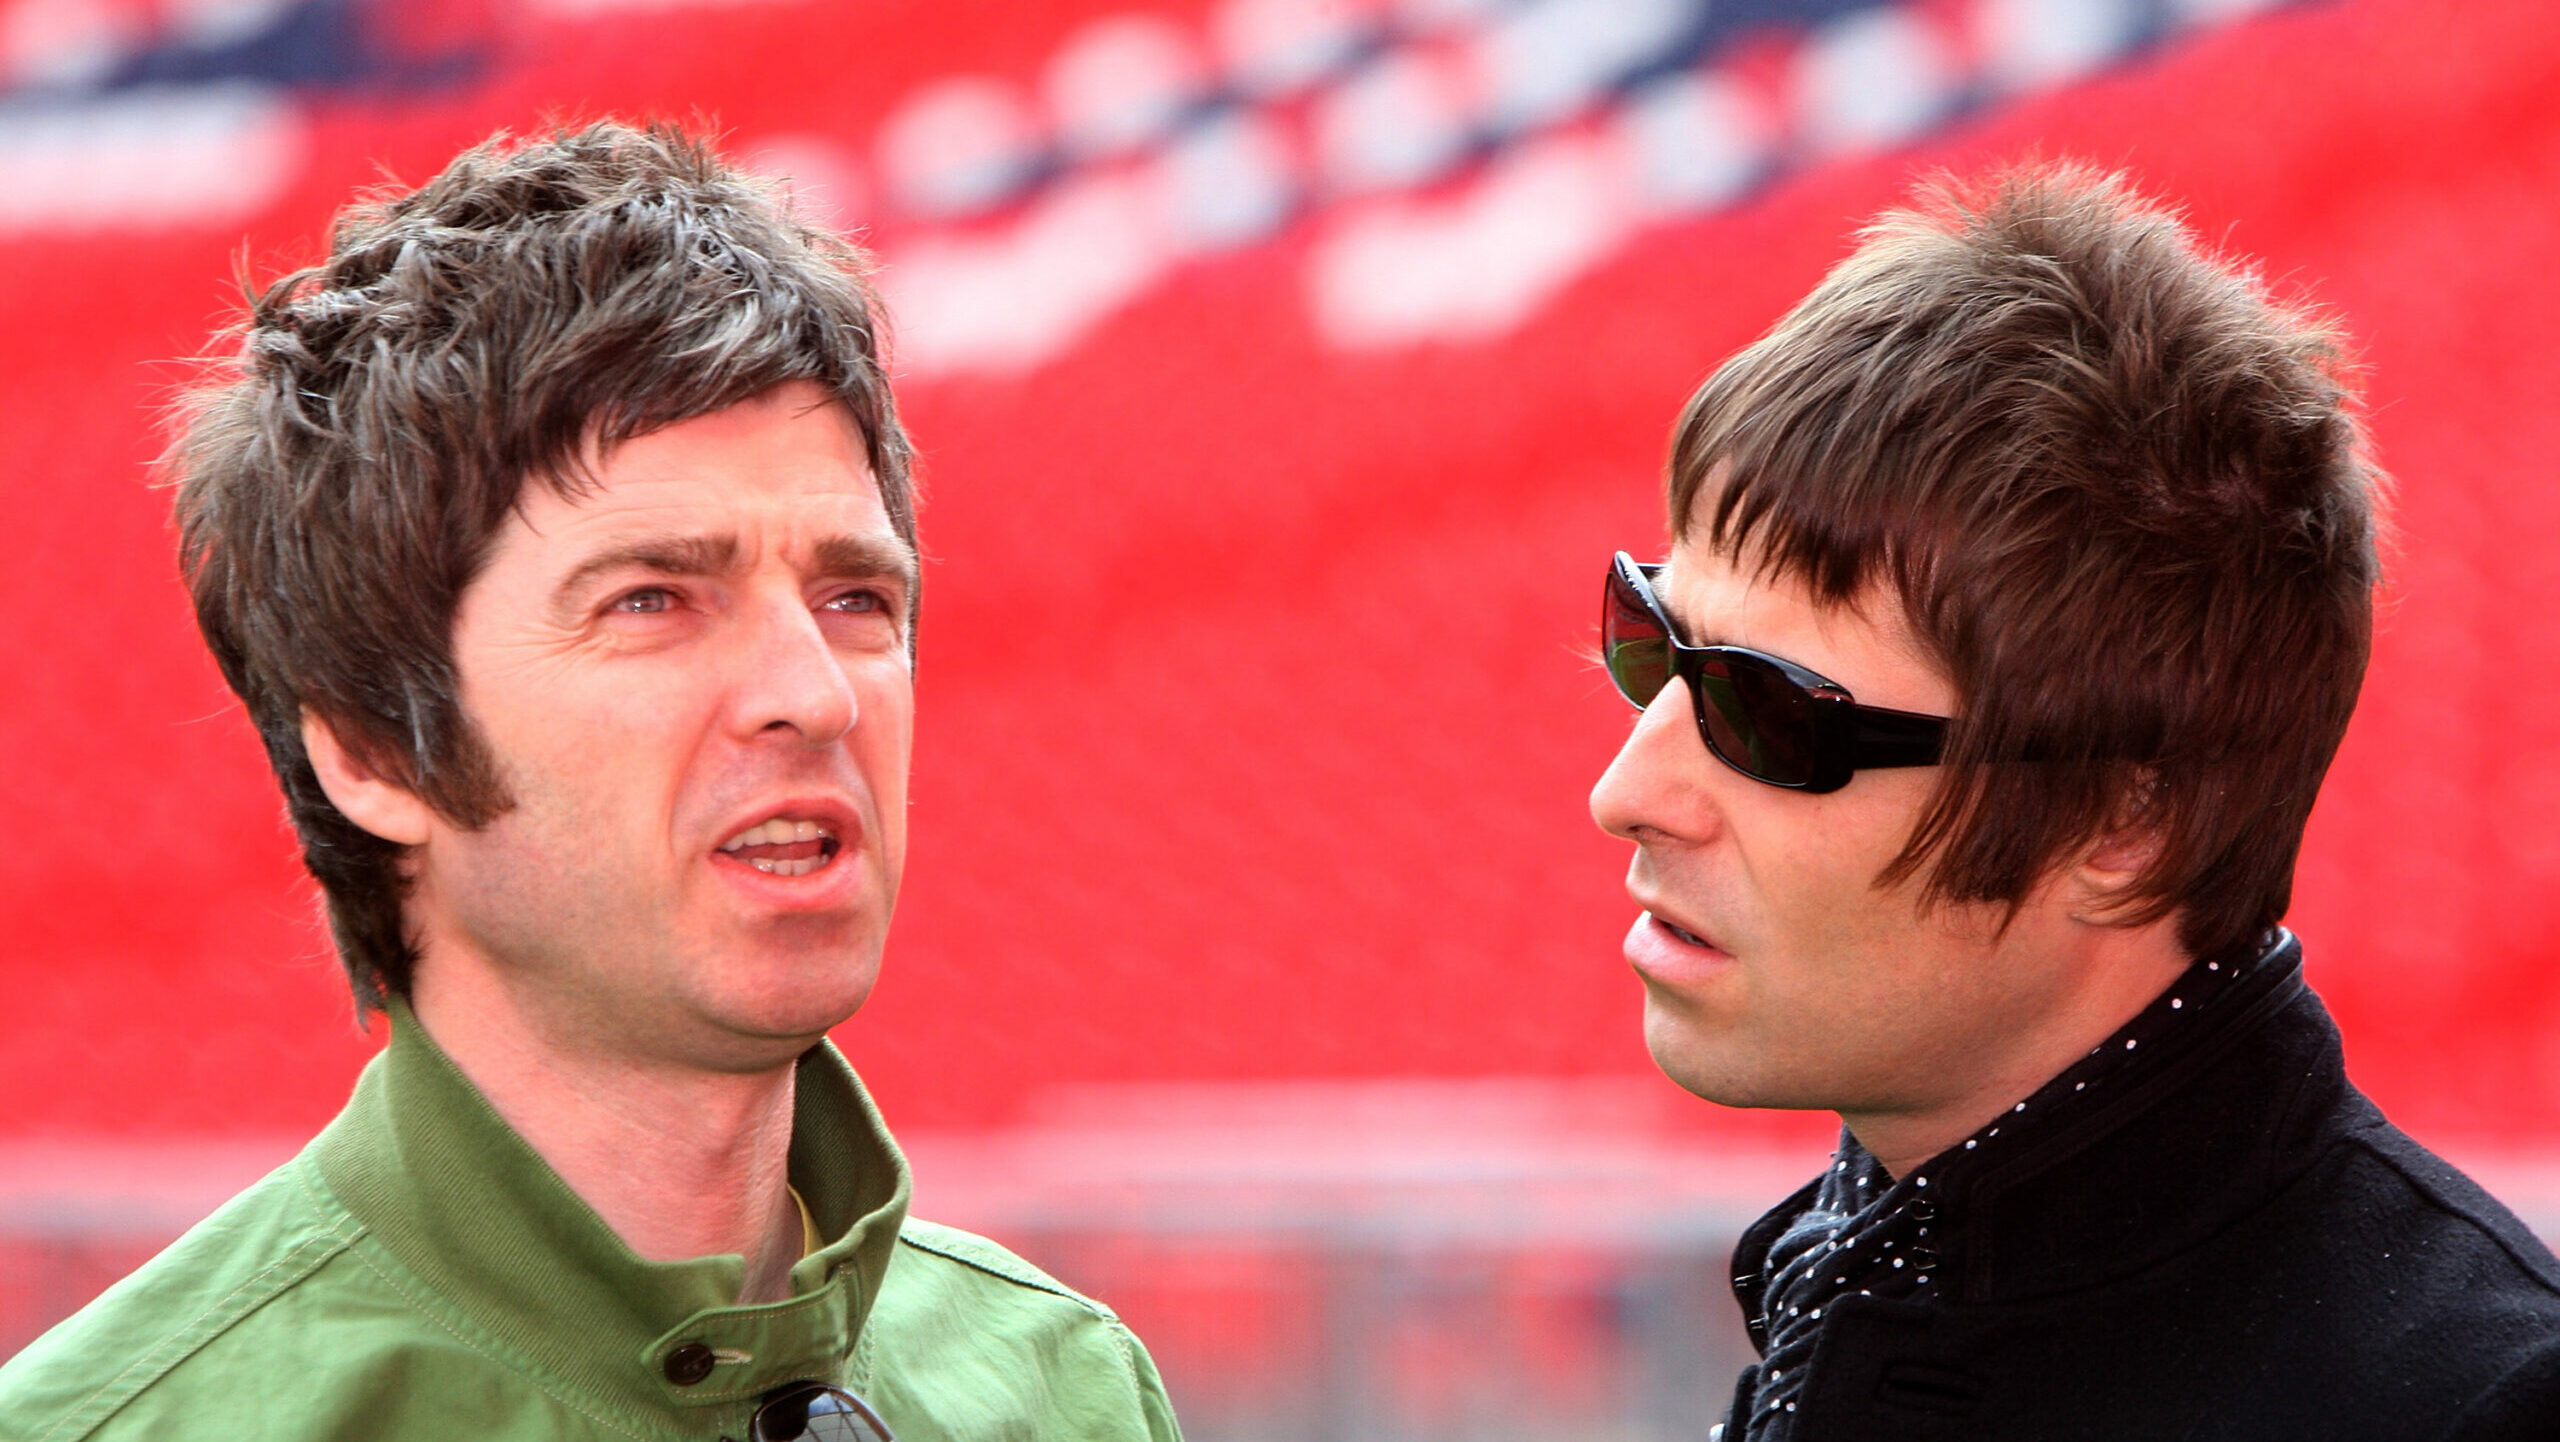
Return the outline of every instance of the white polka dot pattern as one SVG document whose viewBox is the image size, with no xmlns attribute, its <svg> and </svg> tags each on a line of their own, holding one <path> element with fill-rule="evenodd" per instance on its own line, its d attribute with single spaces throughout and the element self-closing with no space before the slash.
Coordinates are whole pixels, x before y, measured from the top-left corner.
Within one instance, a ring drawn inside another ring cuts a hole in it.
<svg viewBox="0 0 2560 1442">
<path fill-rule="evenodd" d="M 1858 1295 L 1927 1302 L 1945 1287 L 1939 1207 L 1931 1195 L 2010 1154 L 2137 1076 L 2154 1071 L 2172 1059 L 2175 1047 L 2141 1048 L 2141 1042 L 2193 1031 L 2195 1020 L 2258 968 L 2212 961 L 2192 965 L 2173 986 L 2118 1032 L 1986 1127 L 1896 1180 L 1845 1129 L 1833 1164 L 1822 1176 L 1812 1201 L 1772 1244 L 1750 1294 L 1762 1298 L 1763 1310 L 1751 1323 L 1764 1358 L 1747 1417 L 1734 1418 L 1725 1442 L 1787 1442 L 1798 1434 L 1795 1420 L 1826 1301 L 1855 1289 Z M 2259 955 L 2262 960 L 2290 939 L 2279 930 Z"/>
</svg>

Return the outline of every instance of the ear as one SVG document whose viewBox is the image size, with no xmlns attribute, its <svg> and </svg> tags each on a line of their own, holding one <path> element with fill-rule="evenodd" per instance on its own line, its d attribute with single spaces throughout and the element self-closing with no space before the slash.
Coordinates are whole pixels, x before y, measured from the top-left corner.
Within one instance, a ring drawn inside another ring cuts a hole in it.
<svg viewBox="0 0 2560 1442">
<path fill-rule="evenodd" d="M 2147 773 L 2136 777 L 2106 829 L 2085 846 L 2069 877 L 2073 891 L 2072 920 L 2093 924 L 2108 925 L 2131 886 L 2159 856 L 2163 843 L 2150 802 L 2157 782 Z"/>
<path fill-rule="evenodd" d="M 420 846 L 429 839 L 435 818 L 433 810 L 406 787 L 381 775 L 376 769 L 341 744 L 332 726 L 307 708 L 301 714 L 301 740 L 322 788 L 333 805 L 357 826 L 386 841 L 405 846 Z"/>
</svg>

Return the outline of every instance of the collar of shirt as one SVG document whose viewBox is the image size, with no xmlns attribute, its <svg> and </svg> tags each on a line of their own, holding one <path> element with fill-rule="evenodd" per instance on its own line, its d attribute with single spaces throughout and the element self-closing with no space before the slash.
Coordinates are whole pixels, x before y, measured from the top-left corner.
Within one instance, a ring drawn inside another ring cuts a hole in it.
<svg viewBox="0 0 2560 1442">
<path fill-rule="evenodd" d="M 2123 1027 L 2029 1096 L 1900 1179 L 1892 1178 L 1846 1130 L 1831 1168 L 1748 1231 L 1736 1252 L 1735 1288 L 1763 1361 L 1741 1437 L 1777 1439 L 1791 1436 L 1792 1417 L 1827 1314 L 1854 1298 L 1926 1301 L 1943 1291 L 1943 1273 L 1972 1270 L 1988 1281 L 1987 1267 L 1964 1268 L 1963 1211 L 1969 1198 L 2079 1154 L 2182 1082 L 2239 1034 L 2299 991 L 2300 944 L 2280 931 L 2255 958 L 2200 960 Z"/>
<path fill-rule="evenodd" d="M 802 1242 L 800 1251 L 803 1258 L 825 1246 L 825 1239 L 806 1200 L 795 1186 L 785 1188 L 788 1192 L 800 1224 Z"/>
<path fill-rule="evenodd" d="M 457 1311 L 519 1355 L 510 1359 L 643 1415 L 664 1416 L 667 1408 L 729 1408 L 783 1383 L 812 1378 L 839 1382 L 891 1259 L 910 1196 L 910 1173 L 870 1100 L 841 1054 L 823 1040 L 799 1062 L 789 1178 L 825 1241 L 792 1268 L 793 1296 L 764 1305 L 736 1306 L 744 1260 L 733 1254 L 657 1263 L 640 1259 L 498 1115 L 394 997 L 391 1044 L 364 1073 L 346 1110 L 314 1143 L 320 1172 L 339 1200 L 423 1287 L 422 1307 Z"/>
</svg>

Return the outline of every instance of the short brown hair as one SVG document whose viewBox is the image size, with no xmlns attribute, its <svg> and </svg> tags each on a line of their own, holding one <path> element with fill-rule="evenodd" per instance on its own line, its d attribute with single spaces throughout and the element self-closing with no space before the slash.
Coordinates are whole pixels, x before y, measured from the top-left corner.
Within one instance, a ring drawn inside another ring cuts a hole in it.
<svg viewBox="0 0 2560 1442">
<path fill-rule="evenodd" d="M 422 188 L 366 198 L 337 217 L 328 258 L 253 293 L 232 353 L 188 400 L 171 457 L 183 565 L 203 635 L 264 740 L 360 1008 L 407 988 L 417 952 L 403 921 L 402 848 L 357 828 L 324 795 L 300 738 L 306 708 L 366 761 L 460 825 L 484 825 L 512 804 L 484 740 L 461 706 L 450 642 L 454 610 L 529 476 L 574 495 L 584 455 L 793 381 L 812 381 L 842 403 L 860 427 L 883 502 L 900 536 L 915 541 L 909 450 L 885 379 L 865 258 L 837 236 L 798 222 L 769 188 L 726 165 L 703 140 L 671 127 L 599 123 L 522 143 L 502 134 L 462 155 Z"/>
<path fill-rule="evenodd" d="M 1690 401 L 1675 432 L 1667 491 L 1673 528 L 1843 603 L 1888 584 L 1958 694 L 1937 791 L 1883 882 L 1922 874 L 1934 899 L 2015 904 L 2080 846 L 2135 820 L 2159 843 L 2114 915 L 2133 924 L 2176 913 L 2181 943 L 2199 958 L 2250 948 L 2286 913 L 2304 822 L 2354 706 L 2370 650 L 2380 474 L 2365 456 L 2339 336 L 2319 318 L 2273 299 L 2254 273 L 2205 254 L 2174 216 L 2136 196 L 2122 177 L 2062 163 L 2016 169 L 1969 187 L 1942 180 L 1866 228 L 1861 246 L 1765 336 L 1723 364 Z"/>
</svg>

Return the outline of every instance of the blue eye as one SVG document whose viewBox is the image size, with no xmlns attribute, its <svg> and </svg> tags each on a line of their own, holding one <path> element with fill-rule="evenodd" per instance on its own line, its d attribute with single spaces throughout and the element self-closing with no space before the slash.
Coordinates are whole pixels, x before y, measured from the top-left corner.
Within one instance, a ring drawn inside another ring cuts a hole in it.
<svg viewBox="0 0 2560 1442">
<path fill-rule="evenodd" d="M 626 614 L 658 614 L 672 609 L 676 601 L 673 593 L 663 588 L 652 587 L 633 591 L 616 599 L 609 609 Z"/>
<path fill-rule="evenodd" d="M 887 600 L 877 592 L 866 590 L 847 592 L 824 602 L 822 608 L 847 613 L 886 612 L 889 608 Z"/>
</svg>

